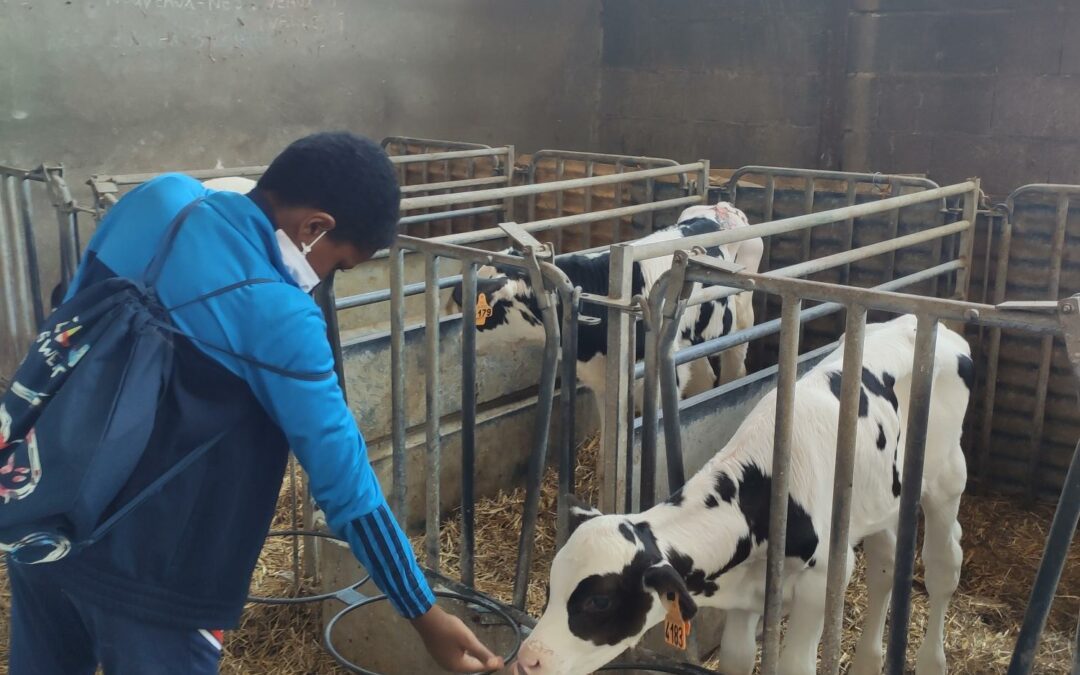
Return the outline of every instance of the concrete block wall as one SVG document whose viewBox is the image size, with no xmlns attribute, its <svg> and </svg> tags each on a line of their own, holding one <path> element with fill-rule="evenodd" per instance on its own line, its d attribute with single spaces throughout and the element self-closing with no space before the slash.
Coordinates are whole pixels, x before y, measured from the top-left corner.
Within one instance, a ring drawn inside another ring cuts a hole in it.
<svg viewBox="0 0 1080 675">
<path fill-rule="evenodd" d="M 600 104 L 597 143 L 606 151 L 681 158 L 709 158 L 716 166 L 735 167 L 756 162 L 812 167 L 815 163 L 820 87 L 820 61 L 826 17 L 824 3 L 798 0 L 780 6 L 744 0 L 734 2 L 637 0 L 604 2 Z"/>
<path fill-rule="evenodd" d="M 782 3 L 640 0 L 605 1 L 597 142 L 604 151 L 642 153 L 688 159 L 708 157 L 717 168 L 755 164 L 925 174 L 942 184 L 979 175 L 987 192 L 1002 196 L 1024 183 L 1080 181 L 1080 39 L 1080 4 L 1066 0 L 797 0 Z M 838 77 L 836 133 L 823 126 L 830 77 Z M 838 69 L 829 66 L 829 35 L 839 42 Z M 837 158 L 836 165 L 822 167 L 818 151 Z"/>
<path fill-rule="evenodd" d="M 1022 184 L 1036 182 L 1080 182 L 1080 49 L 1080 4 L 1039 0 L 919 0 L 911 3 L 892 0 L 855 0 L 850 16 L 843 168 L 850 170 L 880 170 L 927 173 L 941 184 L 979 175 L 987 192 L 1002 196 Z"/>
</svg>

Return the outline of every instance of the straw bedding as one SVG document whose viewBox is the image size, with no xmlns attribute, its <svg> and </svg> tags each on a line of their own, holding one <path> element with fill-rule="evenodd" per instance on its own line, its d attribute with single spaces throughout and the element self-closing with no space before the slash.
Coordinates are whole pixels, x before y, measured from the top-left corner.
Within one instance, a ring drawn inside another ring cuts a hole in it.
<svg viewBox="0 0 1080 675">
<path fill-rule="evenodd" d="M 1053 506 L 1042 504 L 1027 508 L 1003 497 L 966 496 L 960 512 L 965 560 L 960 585 L 949 610 L 946 646 L 952 673 L 1005 673 L 1053 512 Z M 344 673 L 322 649 L 318 604 L 298 607 L 249 606 L 240 629 L 227 634 L 222 670 L 225 675 L 254 674 L 276 675 Z M 521 488 L 477 503 L 476 587 L 506 602 L 510 597 L 524 494 Z M 1072 643 L 1080 604 L 1080 551 L 1075 545 L 1062 578 L 1034 671 L 1043 674 L 1069 673 Z M 536 615 L 543 605 L 544 587 L 554 549 L 554 517 L 557 482 L 550 470 L 543 484 L 535 557 L 528 595 L 528 609 Z M 252 591 L 260 595 L 287 595 L 291 592 L 292 546 L 289 538 L 270 538 L 253 579 Z M 861 558 L 847 595 L 844 666 L 851 655 L 866 602 Z M 586 501 L 596 502 L 595 466 L 597 446 L 595 439 L 581 447 L 576 478 L 579 492 Z M 457 573 L 459 525 L 456 512 L 445 521 L 442 537 L 442 571 L 452 577 Z M 917 568 L 913 607 L 913 636 L 909 660 L 911 664 L 926 621 L 927 607 L 921 565 Z M 9 601 L 5 574 L 0 574 L 0 623 L 7 623 Z M 292 522 L 285 490 L 274 527 L 284 529 Z M 7 625 L 0 626 L 0 673 L 6 673 Z"/>
</svg>

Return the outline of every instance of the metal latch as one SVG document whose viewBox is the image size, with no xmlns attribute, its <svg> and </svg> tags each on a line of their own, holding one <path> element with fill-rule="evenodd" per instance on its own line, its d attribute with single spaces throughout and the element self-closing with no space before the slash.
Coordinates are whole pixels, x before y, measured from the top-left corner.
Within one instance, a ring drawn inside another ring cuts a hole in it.
<svg viewBox="0 0 1080 675">
<path fill-rule="evenodd" d="M 506 234 L 520 249 L 535 252 L 538 258 L 550 259 L 554 256 L 553 247 L 549 244 L 543 244 L 519 224 L 513 221 L 500 223 L 499 226 Z"/>
</svg>

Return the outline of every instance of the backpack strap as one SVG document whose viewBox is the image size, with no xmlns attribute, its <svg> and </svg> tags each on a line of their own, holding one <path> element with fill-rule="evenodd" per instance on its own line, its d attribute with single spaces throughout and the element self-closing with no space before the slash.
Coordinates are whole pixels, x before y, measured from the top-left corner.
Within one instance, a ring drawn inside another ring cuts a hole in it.
<svg viewBox="0 0 1080 675">
<path fill-rule="evenodd" d="M 237 359 L 251 365 L 278 375 L 294 379 L 308 381 L 319 381 L 327 379 L 337 373 L 333 368 L 323 371 L 299 371 L 282 368 L 235 352 L 198 337 L 188 334 L 165 322 L 156 322 L 157 326 L 166 331 L 193 341 L 209 348 Z"/>
<path fill-rule="evenodd" d="M 204 197 L 198 197 L 181 209 L 169 224 L 153 257 L 144 272 L 143 283 L 149 287 L 153 287 L 158 280 L 168 254 L 183 223 L 194 209 L 203 202 Z"/>
<path fill-rule="evenodd" d="M 101 524 L 96 527 L 89 537 L 77 545 L 80 549 L 88 547 L 100 540 L 123 518 L 157 492 L 167 483 L 178 475 L 200 458 L 205 455 L 207 451 L 225 437 L 230 429 L 226 429 L 196 447 L 137 494 Z"/>
<path fill-rule="evenodd" d="M 182 331 L 164 321 L 156 323 L 161 328 L 254 366 L 285 377 L 308 381 L 321 381 L 335 374 L 333 369 L 315 372 L 284 369 L 237 353 Z M 204 201 L 205 197 L 200 197 L 185 205 L 167 227 L 159 246 L 144 273 L 143 282 L 145 286 L 152 288 L 160 276 L 163 266 L 181 227 L 193 210 Z M 275 280 L 263 278 L 255 278 L 232 283 L 168 308 L 169 313 L 244 287 L 275 282 Z"/>
</svg>

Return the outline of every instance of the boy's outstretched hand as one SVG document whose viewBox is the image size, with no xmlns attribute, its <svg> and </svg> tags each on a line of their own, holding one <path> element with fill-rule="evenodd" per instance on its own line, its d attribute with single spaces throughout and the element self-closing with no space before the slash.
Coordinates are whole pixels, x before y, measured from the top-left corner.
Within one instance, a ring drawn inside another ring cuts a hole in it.
<svg viewBox="0 0 1080 675">
<path fill-rule="evenodd" d="M 499 670 L 503 665 L 503 659 L 491 652 L 459 618 L 446 612 L 436 605 L 423 615 L 410 621 L 423 641 L 428 652 L 439 665 L 446 670 L 457 673 L 470 673 Z"/>
</svg>

